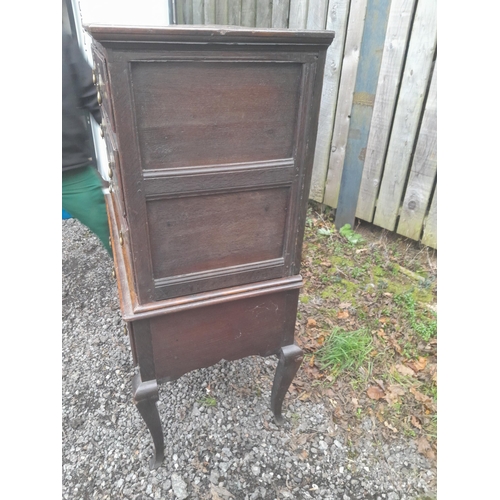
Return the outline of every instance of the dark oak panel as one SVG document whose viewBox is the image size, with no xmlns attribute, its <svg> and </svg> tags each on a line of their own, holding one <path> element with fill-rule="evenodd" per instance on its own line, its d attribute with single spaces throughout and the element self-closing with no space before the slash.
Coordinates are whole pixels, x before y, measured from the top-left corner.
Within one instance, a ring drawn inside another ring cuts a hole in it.
<svg viewBox="0 0 500 500">
<path fill-rule="evenodd" d="M 135 116 L 143 170 L 154 169 L 288 158 L 292 158 L 300 93 L 302 65 L 295 63 L 226 62 L 214 61 L 197 62 L 193 61 L 180 62 L 165 61 L 161 62 L 131 62 L 131 69 Z"/>
<path fill-rule="evenodd" d="M 180 275 L 269 260 L 283 257 L 283 249 L 285 225 L 289 200 L 289 188 L 277 188 L 254 191 L 234 192 L 201 196 L 175 198 L 148 202 L 148 222 L 154 278 L 159 279 L 164 277 Z"/>
<path fill-rule="evenodd" d="M 223 359 L 230 360 L 238 359 L 241 352 L 251 355 L 261 355 L 265 356 L 276 353 L 282 345 L 293 342 L 293 325 L 288 318 L 295 318 L 299 289 L 290 291 L 260 296 L 163 316 L 152 318 L 150 323 L 156 378 L 160 380 L 172 380 L 196 368 L 210 366 Z M 203 342 L 198 341 L 203 337 Z"/>
</svg>

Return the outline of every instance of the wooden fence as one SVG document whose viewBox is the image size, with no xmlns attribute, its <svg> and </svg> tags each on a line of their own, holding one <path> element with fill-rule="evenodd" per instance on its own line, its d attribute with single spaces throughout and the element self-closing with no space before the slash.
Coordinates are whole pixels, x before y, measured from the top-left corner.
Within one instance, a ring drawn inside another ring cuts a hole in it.
<svg viewBox="0 0 500 500">
<path fill-rule="evenodd" d="M 348 223 L 354 225 L 355 217 L 431 246 L 437 249 L 437 182 L 436 129 L 437 123 L 436 0 L 174 0 L 174 23 L 179 24 L 206 24 L 335 31 L 336 35 L 327 55 L 310 198 L 335 209 L 335 223 L 338 228 Z"/>
</svg>

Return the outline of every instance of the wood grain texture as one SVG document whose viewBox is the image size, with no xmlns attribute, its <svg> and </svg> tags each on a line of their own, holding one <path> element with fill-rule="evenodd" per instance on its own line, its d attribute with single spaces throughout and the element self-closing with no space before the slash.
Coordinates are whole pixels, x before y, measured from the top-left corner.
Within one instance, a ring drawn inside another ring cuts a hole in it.
<svg viewBox="0 0 500 500">
<path fill-rule="evenodd" d="M 289 188 L 276 188 L 255 191 L 233 192 L 221 194 L 175 198 L 148 202 L 147 207 L 153 266 L 153 276 L 157 279 L 169 276 L 174 276 L 262 261 L 283 257 L 284 234 L 287 211 L 289 207 Z"/>
<path fill-rule="evenodd" d="M 335 226 L 340 229 L 347 224 L 354 228 L 355 213 L 361 181 L 377 86 L 389 12 L 390 0 L 368 0 L 366 13 L 364 30 L 356 79 L 355 90 L 350 118 L 349 131 L 339 193 L 337 210 L 335 216 Z"/>
<path fill-rule="evenodd" d="M 265 28 L 272 28 L 272 10 L 273 0 L 256 0 L 256 14 L 255 18 L 256 18 L 255 26 Z"/>
<path fill-rule="evenodd" d="M 437 186 L 436 186 L 430 208 L 429 212 L 426 219 L 425 226 L 422 238 L 422 243 L 433 248 L 437 249 Z"/>
<path fill-rule="evenodd" d="M 394 230 L 402 201 L 409 165 L 420 120 L 425 97 L 431 73 L 436 45 L 436 27 L 437 16 L 435 0 L 420 0 L 417 6 L 403 76 L 394 118 L 392 128 L 374 220 L 375 224 L 389 230 Z"/>
<path fill-rule="evenodd" d="M 240 26 L 241 24 L 242 0 L 231 0 L 228 4 L 228 24 L 234 26 Z"/>
<path fill-rule="evenodd" d="M 229 17 L 228 16 L 228 6 L 229 0 L 216 0 L 215 7 L 216 14 L 216 18 L 215 20 L 217 25 L 227 25 Z"/>
<path fill-rule="evenodd" d="M 305 29 L 307 24 L 307 16 L 308 10 L 309 0 L 290 0 L 289 19 L 289 23 L 288 27 L 291 29 L 297 29 L 295 30 Z"/>
<path fill-rule="evenodd" d="M 272 19 L 272 28 L 287 28 L 288 24 L 290 4 L 290 0 L 273 0 Z"/>
<path fill-rule="evenodd" d="M 331 147 L 331 152 L 323 202 L 336 209 L 337 206 L 348 135 L 351 111 L 357 71 L 365 18 L 367 0 L 352 0 L 350 6 L 349 21 L 343 57 L 342 70 Z"/>
<path fill-rule="evenodd" d="M 307 18 L 306 29 L 311 30 L 322 30 L 326 29 L 326 25 L 329 0 L 315 0 L 308 3 L 308 9 Z"/>
<path fill-rule="evenodd" d="M 257 161 L 292 157 L 300 93 L 301 64 L 273 64 L 214 62 L 164 62 L 135 63 L 132 67 L 135 109 L 142 168 L 153 169 L 229 163 L 237 161 Z"/>
<path fill-rule="evenodd" d="M 256 25 L 256 0 L 241 0 L 241 25 L 251 27 Z"/>
<path fill-rule="evenodd" d="M 392 0 L 385 42 L 373 111 L 371 124 L 356 211 L 356 216 L 372 223 L 375 207 L 375 203 L 378 195 L 386 152 L 399 88 L 401 79 L 406 51 L 410 34 L 411 26 L 416 0 Z"/>
<path fill-rule="evenodd" d="M 327 52 L 325 65 L 323 86 L 317 138 L 309 198 L 318 202 L 323 203 L 325 186 L 332 144 L 332 134 L 337 105 L 337 100 L 342 64 L 343 53 L 346 34 L 349 9 L 349 0 L 330 0 L 327 15 L 326 29 L 335 32 L 335 37 Z"/>
<path fill-rule="evenodd" d="M 437 66 L 435 64 L 431 84 L 425 106 L 424 114 L 411 167 L 410 175 L 405 192 L 405 196 L 397 229 L 397 233 L 415 240 L 419 240 L 422 231 L 423 223 L 437 173 Z"/>
<path fill-rule="evenodd" d="M 140 304 L 166 299 L 170 297 L 276 278 L 298 272 L 307 198 L 322 80 L 325 47 L 318 53 L 317 40 L 333 34 L 295 33 L 300 40 L 314 42 L 306 52 L 307 43 L 282 47 L 257 45 L 257 50 L 232 45 L 233 35 L 258 38 L 264 36 L 284 42 L 292 33 L 283 31 L 205 30 L 132 29 L 137 46 L 133 50 L 121 48 L 126 32 L 125 28 L 111 27 L 108 34 L 98 29 L 109 52 L 107 57 L 111 69 L 113 86 L 120 99 L 117 130 L 124 182 L 123 191 L 125 204 L 135 209 L 128 211 L 128 232 L 124 238 L 132 256 L 133 270 L 132 282 Z M 160 32 L 168 40 L 179 34 L 182 40 L 191 35 L 201 41 L 209 32 L 228 40 L 228 50 L 215 49 L 202 42 L 203 52 L 196 51 L 191 43 L 186 46 L 190 51 L 180 51 L 181 42 L 163 52 Z M 181 232 L 191 225 L 194 241 L 182 235 L 176 239 L 168 230 L 168 213 L 176 213 L 181 218 L 192 211 L 205 223 L 197 226 L 194 222 L 177 225 Z M 183 242 L 187 245 L 175 251 L 178 263 L 191 251 L 197 254 L 184 269 L 166 269 L 172 241 Z M 242 228 L 217 224 L 229 210 L 244 222 Z M 218 237 L 228 240 L 239 231 L 247 238 L 246 248 L 239 236 L 234 237 L 235 247 L 218 247 Z M 274 223 L 258 214 L 267 207 L 274 215 Z M 182 145 L 184 140 L 185 148 L 172 154 L 169 144 Z M 204 200 L 207 206 L 198 203 L 195 199 Z M 150 43 L 154 39 L 156 51 Z"/>
<path fill-rule="evenodd" d="M 213 25 L 217 24 L 216 19 L 216 0 L 204 0 L 204 24 L 207 25 Z"/>
<path fill-rule="evenodd" d="M 204 1 L 205 0 L 192 0 L 193 2 L 193 24 L 198 25 L 206 24 L 205 23 Z"/>
<path fill-rule="evenodd" d="M 150 319 L 156 378 L 162 381 L 173 380 L 194 369 L 213 365 L 223 359 L 232 360 L 251 355 L 267 356 L 276 353 L 282 345 L 293 344 L 293 325 L 289 322 L 289 317 L 295 317 L 299 290 L 267 295 L 263 297 L 255 297 L 154 318 Z"/>
</svg>

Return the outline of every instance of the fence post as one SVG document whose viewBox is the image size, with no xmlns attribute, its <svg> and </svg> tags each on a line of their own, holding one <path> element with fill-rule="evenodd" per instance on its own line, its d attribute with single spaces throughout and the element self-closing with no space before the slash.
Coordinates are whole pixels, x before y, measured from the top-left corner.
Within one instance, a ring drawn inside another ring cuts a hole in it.
<svg viewBox="0 0 500 500">
<path fill-rule="evenodd" d="M 374 103 L 380 69 L 391 2 L 390 0 L 368 0 L 358 68 L 350 117 L 349 130 L 344 163 L 341 180 L 335 220 L 336 227 L 340 228 L 346 224 L 354 225 L 357 202 L 359 194 Z"/>
</svg>

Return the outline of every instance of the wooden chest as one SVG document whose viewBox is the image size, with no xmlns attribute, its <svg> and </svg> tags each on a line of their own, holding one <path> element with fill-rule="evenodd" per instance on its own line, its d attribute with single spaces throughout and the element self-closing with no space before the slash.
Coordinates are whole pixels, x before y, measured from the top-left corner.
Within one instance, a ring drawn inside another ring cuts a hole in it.
<svg viewBox="0 0 500 500">
<path fill-rule="evenodd" d="M 334 37 L 332 32 L 265 30 L 218 27 L 186 27 L 142 28 L 92 25 L 85 27 L 93 38 L 94 73 L 103 113 L 102 134 L 106 141 L 109 161 L 110 191 L 107 199 L 116 274 L 123 318 L 127 323 L 137 374 L 133 382 L 134 399 L 153 437 L 155 451 L 152 466 L 159 466 L 164 456 L 163 434 L 157 409 L 158 383 L 171 381 L 192 370 L 252 355 L 278 355 L 279 361 L 272 391 L 271 406 L 276 421 L 280 424 L 283 399 L 303 357 L 293 340 L 299 291 L 302 284 L 300 272 L 301 251 L 313 159 L 326 50 Z"/>
</svg>

